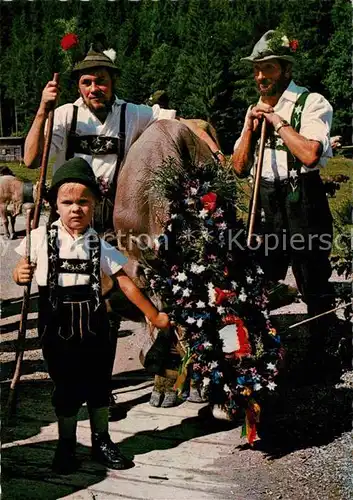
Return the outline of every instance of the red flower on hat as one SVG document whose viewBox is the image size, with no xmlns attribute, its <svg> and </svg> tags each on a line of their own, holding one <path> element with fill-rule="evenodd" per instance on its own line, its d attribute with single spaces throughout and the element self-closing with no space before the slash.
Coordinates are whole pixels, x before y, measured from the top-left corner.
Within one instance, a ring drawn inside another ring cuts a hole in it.
<svg viewBox="0 0 353 500">
<path fill-rule="evenodd" d="M 297 39 L 294 39 L 289 42 L 289 46 L 291 50 L 291 51 L 296 52 L 297 48 L 298 50 L 299 44 L 299 43 Z"/>
<path fill-rule="evenodd" d="M 78 45 L 79 41 L 78 37 L 76 34 L 72 33 L 68 33 L 62 38 L 60 44 L 63 50 L 67 51 L 68 50 Z"/>
<path fill-rule="evenodd" d="M 201 197 L 201 201 L 203 205 L 203 206 L 206 210 L 213 211 L 217 208 L 216 207 L 217 194 L 213 192 L 211 192 Z"/>
</svg>

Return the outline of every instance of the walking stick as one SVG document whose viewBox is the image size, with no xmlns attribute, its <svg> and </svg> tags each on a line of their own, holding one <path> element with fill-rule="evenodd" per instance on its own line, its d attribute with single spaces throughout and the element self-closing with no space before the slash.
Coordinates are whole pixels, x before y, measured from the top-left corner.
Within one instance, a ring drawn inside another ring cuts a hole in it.
<svg viewBox="0 0 353 500">
<path fill-rule="evenodd" d="M 15 368 L 12 380 L 10 386 L 10 390 L 8 398 L 8 419 L 10 418 L 15 408 L 15 390 L 21 374 L 21 369 L 24 352 L 26 333 L 26 326 L 29 307 L 31 283 L 25 286 L 24 291 L 22 304 L 20 324 L 18 334 L 16 349 Z M 26 248 L 25 255 L 26 263 L 30 265 L 31 245 L 31 240 L 30 236 L 31 228 L 31 222 L 33 206 L 32 206 L 26 210 Z"/>
<path fill-rule="evenodd" d="M 16 362 L 14 374 L 11 382 L 7 408 L 8 408 L 7 420 L 9 420 L 15 410 L 16 402 L 16 388 L 20 377 L 25 345 L 27 319 L 29 310 L 30 300 L 31 283 L 25 286 L 22 305 L 20 325 L 18 335 L 16 349 Z M 54 107 L 49 111 L 47 123 L 47 131 L 44 144 L 40 170 L 40 176 L 35 204 L 34 214 L 32 224 L 32 229 L 36 229 L 39 224 L 40 215 L 45 185 L 47 170 L 52 134 L 54 118 Z M 31 222 L 32 208 L 26 212 L 26 259 L 30 264 L 30 240 Z M 53 81 L 58 83 L 59 79 L 59 74 L 54 72 Z"/>
<path fill-rule="evenodd" d="M 249 220 L 249 226 L 247 240 L 247 246 L 250 247 L 254 229 L 256 215 L 260 184 L 263 162 L 264 149 L 265 145 L 266 129 L 266 121 L 263 117 L 260 142 L 259 151 L 256 169 L 254 189 L 253 194 L 252 203 Z"/>
<path fill-rule="evenodd" d="M 54 117 L 54 109 L 51 109 L 48 114 L 47 127 L 47 133 L 45 139 L 41 164 L 40 169 L 40 177 L 39 181 L 34 213 L 32 227 L 34 229 L 38 227 L 42 202 L 46 179 L 48 162 L 52 136 Z M 53 79 L 57 84 L 59 81 L 59 73 L 54 73 Z"/>
</svg>

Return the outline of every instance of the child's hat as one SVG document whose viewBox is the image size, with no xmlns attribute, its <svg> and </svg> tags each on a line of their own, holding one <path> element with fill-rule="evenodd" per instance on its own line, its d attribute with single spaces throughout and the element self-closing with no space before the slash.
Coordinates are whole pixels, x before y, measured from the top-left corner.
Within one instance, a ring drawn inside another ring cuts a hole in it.
<svg viewBox="0 0 353 500">
<path fill-rule="evenodd" d="M 87 161 L 80 157 L 74 157 L 63 164 L 57 169 L 52 178 L 51 186 L 47 193 L 47 198 L 49 202 L 55 202 L 58 190 L 62 184 L 70 182 L 76 182 L 84 185 L 88 187 L 96 197 L 99 200 L 101 196 L 100 190 L 98 185 L 92 168 Z"/>
</svg>

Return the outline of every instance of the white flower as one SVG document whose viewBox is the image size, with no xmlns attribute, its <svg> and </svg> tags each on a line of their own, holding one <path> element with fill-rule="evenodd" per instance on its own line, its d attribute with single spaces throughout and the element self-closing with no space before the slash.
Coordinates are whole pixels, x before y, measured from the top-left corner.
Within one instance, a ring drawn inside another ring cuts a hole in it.
<svg viewBox="0 0 353 500">
<path fill-rule="evenodd" d="M 196 274 L 200 274 L 202 272 L 206 269 L 205 266 L 202 265 L 192 264 L 190 270 L 192 272 Z"/>
<path fill-rule="evenodd" d="M 247 295 L 245 293 L 244 289 L 242 289 L 240 295 L 239 293 L 239 297 L 238 297 L 240 301 L 245 302 L 247 299 Z"/>
<path fill-rule="evenodd" d="M 270 381 L 267 386 L 269 390 L 273 391 L 277 385 L 275 382 L 271 381 Z"/>
<path fill-rule="evenodd" d="M 273 370 L 273 372 L 276 368 L 276 365 L 271 362 L 272 363 L 268 363 L 267 366 L 267 370 Z"/>
<path fill-rule="evenodd" d="M 210 378 L 208 377 L 204 377 L 203 380 L 203 386 L 206 388 L 210 383 Z"/>
<path fill-rule="evenodd" d="M 172 230 L 172 225 L 171 224 L 167 226 L 167 230 L 171 232 Z"/>
<path fill-rule="evenodd" d="M 226 392 L 230 392 L 230 388 L 226 383 L 224 386 L 224 391 Z"/>
<path fill-rule="evenodd" d="M 186 288 L 187 289 L 183 290 L 183 297 L 189 297 L 191 293 L 190 289 Z"/>
<path fill-rule="evenodd" d="M 216 300 L 216 293 L 214 287 L 214 286 L 210 281 L 207 286 L 208 289 L 209 305 L 214 305 Z"/>
<path fill-rule="evenodd" d="M 227 229 L 227 224 L 224 222 L 222 222 L 219 226 L 218 225 L 219 229 L 223 230 Z"/>
<path fill-rule="evenodd" d="M 253 389 L 254 391 L 258 391 L 262 389 L 262 385 L 258 383 L 256 383 L 255 385 L 254 383 Z"/>
<path fill-rule="evenodd" d="M 291 169 L 289 172 L 290 179 L 291 178 L 293 178 L 294 179 L 298 177 L 298 174 L 296 170 L 295 169 Z"/>
<path fill-rule="evenodd" d="M 285 34 L 284 37 L 283 35 L 281 39 L 282 41 L 282 46 L 285 47 L 289 47 L 290 45 L 290 43 L 288 38 Z"/>
<path fill-rule="evenodd" d="M 201 234 L 203 238 L 207 241 L 209 241 L 210 237 L 209 231 L 206 229 L 207 230 L 202 230 Z"/>
<path fill-rule="evenodd" d="M 234 290 L 238 289 L 237 288 L 237 283 L 235 281 L 231 281 L 231 285 Z"/>
<path fill-rule="evenodd" d="M 209 369 L 212 370 L 218 368 L 218 363 L 216 361 L 212 361 L 209 365 Z"/>
<path fill-rule="evenodd" d="M 196 323 L 198 327 L 201 327 L 203 323 L 203 319 L 201 318 L 199 318 Z"/>
<path fill-rule="evenodd" d="M 264 272 L 260 266 L 257 266 L 257 274 L 262 275 L 264 274 Z"/>
<path fill-rule="evenodd" d="M 198 191 L 198 189 L 194 187 L 192 187 L 190 188 L 190 192 L 192 195 L 196 195 Z"/>
<path fill-rule="evenodd" d="M 222 216 L 224 214 L 224 210 L 223 210 L 220 208 L 218 208 L 215 213 L 214 215 L 217 216 Z"/>
<path fill-rule="evenodd" d="M 203 345 L 205 349 L 212 348 L 212 344 L 208 341 L 207 341 L 203 343 Z"/>
<path fill-rule="evenodd" d="M 250 284 L 255 280 L 249 276 L 247 276 L 246 280 L 248 284 Z"/>
<path fill-rule="evenodd" d="M 172 291 L 174 295 L 175 294 L 182 288 L 178 285 L 173 285 Z"/>
<path fill-rule="evenodd" d="M 176 219 L 177 218 L 177 214 L 171 214 L 171 218 L 170 216 L 171 219 Z"/>
<path fill-rule="evenodd" d="M 196 321 L 194 318 L 189 316 L 186 320 L 187 323 L 190 324 L 194 324 Z"/>
<path fill-rule="evenodd" d="M 218 308 L 217 306 L 217 311 L 219 314 L 223 314 L 225 312 L 225 308 L 223 306 L 219 306 Z"/>
<path fill-rule="evenodd" d="M 196 303 L 196 307 L 199 308 L 204 308 L 206 306 L 205 302 L 204 302 L 200 300 Z"/>
<path fill-rule="evenodd" d="M 110 59 L 111 59 L 112 62 L 114 62 L 116 58 L 116 51 L 112 48 L 110 48 L 102 52 Z"/>
<path fill-rule="evenodd" d="M 187 280 L 187 276 L 184 272 L 182 273 L 178 273 L 177 277 L 176 278 L 177 281 L 182 282 Z"/>
<path fill-rule="evenodd" d="M 205 219 L 208 215 L 208 210 L 204 209 L 202 209 L 199 213 L 199 218 Z"/>
<path fill-rule="evenodd" d="M 52 237 L 56 235 L 56 230 L 55 229 L 51 229 L 49 232 L 50 236 Z"/>
</svg>

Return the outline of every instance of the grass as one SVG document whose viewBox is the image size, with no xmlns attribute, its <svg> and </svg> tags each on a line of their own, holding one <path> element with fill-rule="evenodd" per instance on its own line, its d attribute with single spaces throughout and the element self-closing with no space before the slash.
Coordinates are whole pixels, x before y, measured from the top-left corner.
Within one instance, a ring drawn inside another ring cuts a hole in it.
<svg viewBox="0 0 353 500">
<path fill-rule="evenodd" d="M 31 169 L 26 167 L 23 163 L 21 164 L 17 162 L 0 162 L 0 166 L 4 166 L 7 165 L 18 178 L 26 182 L 30 181 L 34 183 L 39 180 L 40 174 L 40 168 L 35 169 Z M 52 163 L 49 163 L 47 171 L 47 181 L 51 181 L 52 171 Z"/>
</svg>

